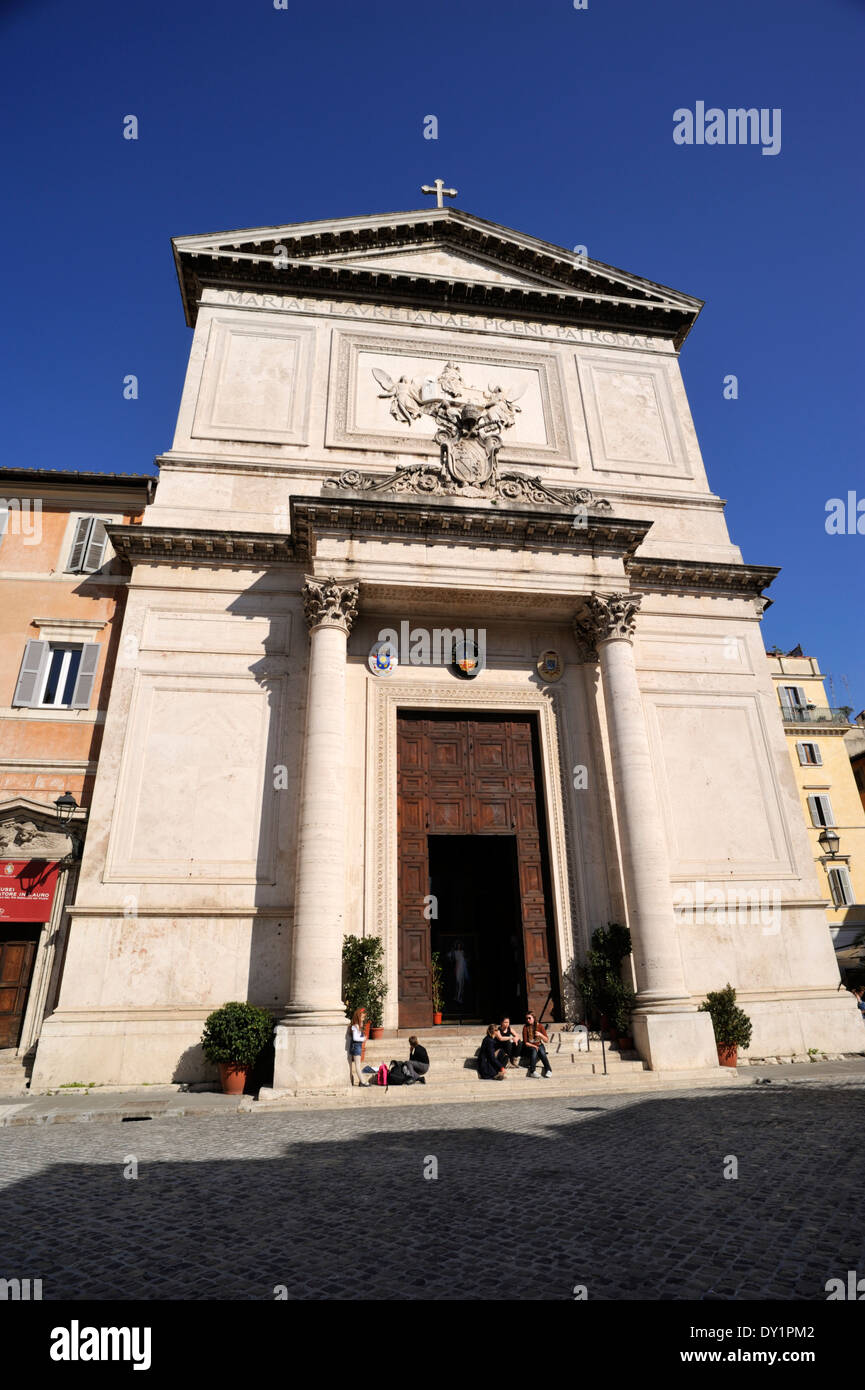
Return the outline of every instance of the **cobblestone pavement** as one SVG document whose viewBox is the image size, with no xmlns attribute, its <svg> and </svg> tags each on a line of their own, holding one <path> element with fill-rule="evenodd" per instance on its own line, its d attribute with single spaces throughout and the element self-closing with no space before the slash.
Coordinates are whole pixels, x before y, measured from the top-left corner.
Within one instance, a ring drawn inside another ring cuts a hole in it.
<svg viewBox="0 0 865 1390">
<path fill-rule="evenodd" d="M 865 1270 L 860 1214 L 865 1081 L 838 1080 L 804 1085 L 761 1085 L 738 1091 L 586 1097 L 368 1112 L 327 1111 L 14 1128 L 0 1131 L 0 1277 L 42 1278 L 44 1299 L 273 1299 L 278 1286 L 297 1299 L 405 1298 L 479 1300 L 509 1289 L 514 1297 L 566 1300 L 584 1283 L 590 1299 L 824 1299 L 827 1279 Z M 527 1266 L 539 1277 L 534 1293 L 525 1291 Z M 723 1177 L 732 1157 L 739 1163 L 737 1179 Z"/>
</svg>

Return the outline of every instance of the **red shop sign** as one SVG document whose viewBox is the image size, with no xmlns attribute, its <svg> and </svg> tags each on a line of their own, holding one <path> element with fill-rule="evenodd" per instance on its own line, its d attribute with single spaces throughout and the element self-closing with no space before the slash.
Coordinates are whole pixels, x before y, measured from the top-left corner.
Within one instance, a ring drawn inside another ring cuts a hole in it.
<svg viewBox="0 0 865 1390">
<path fill-rule="evenodd" d="M 42 860 L 33 859 L 24 861 L 0 860 L 0 922 L 47 922 L 50 918 L 58 871 L 58 863 Z"/>
</svg>

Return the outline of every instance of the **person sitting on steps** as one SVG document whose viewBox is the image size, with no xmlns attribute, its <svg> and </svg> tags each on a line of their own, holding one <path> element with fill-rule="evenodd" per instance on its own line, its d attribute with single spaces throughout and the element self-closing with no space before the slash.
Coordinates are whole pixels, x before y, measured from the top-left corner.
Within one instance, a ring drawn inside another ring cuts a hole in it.
<svg viewBox="0 0 865 1390">
<path fill-rule="evenodd" d="M 481 1045 L 478 1060 L 478 1070 L 480 1079 L 491 1079 L 500 1080 L 505 1079 L 508 1057 L 507 1053 L 502 1049 L 496 1049 L 495 1037 L 498 1031 L 495 1024 L 490 1024 Z"/>
<path fill-rule="evenodd" d="M 509 1066 L 517 1069 L 519 1065 L 518 1059 L 520 1047 L 518 1036 L 511 1027 L 509 1017 L 504 1017 L 492 1036 L 499 1045 L 499 1049 L 507 1055 Z"/>
<path fill-rule="evenodd" d="M 425 1085 L 425 1075 L 429 1070 L 430 1064 L 429 1055 L 425 1047 L 420 1044 L 417 1035 L 411 1035 L 409 1039 L 410 1051 L 408 1066 L 415 1079 Z"/>
<path fill-rule="evenodd" d="M 544 1044 L 550 1041 L 543 1024 L 537 1023 L 533 1014 L 528 1012 L 523 1030 L 523 1049 L 529 1060 L 528 1078 L 536 1077 L 536 1066 L 539 1056 L 543 1064 L 544 1069 L 542 1073 L 543 1078 L 550 1077 L 551 1069 Z"/>
</svg>

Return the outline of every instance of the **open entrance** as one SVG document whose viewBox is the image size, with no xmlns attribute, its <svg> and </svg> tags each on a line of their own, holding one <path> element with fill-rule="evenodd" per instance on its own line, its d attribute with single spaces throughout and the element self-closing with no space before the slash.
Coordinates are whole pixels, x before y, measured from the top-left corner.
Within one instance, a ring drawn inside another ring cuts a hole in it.
<svg viewBox="0 0 865 1390">
<path fill-rule="evenodd" d="M 431 919 L 431 949 L 440 955 L 443 979 L 443 1021 L 482 1021 L 505 1016 L 521 1019 L 526 1011 L 525 972 L 516 836 L 428 836 L 430 891 L 435 911 Z"/>
<path fill-rule="evenodd" d="M 534 715 L 474 714 L 472 718 L 455 718 L 453 713 L 409 712 L 398 714 L 399 1026 L 424 1028 L 432 1024 L 431 951 L 441 951 L 445 988 L 444 1013 L 453 1020 L 521 1018 L 527 1009 L 548 1020 L 558 1017 L 558 974 L 551 907 L 550 881 L 538 735 Z"/>
</svg>

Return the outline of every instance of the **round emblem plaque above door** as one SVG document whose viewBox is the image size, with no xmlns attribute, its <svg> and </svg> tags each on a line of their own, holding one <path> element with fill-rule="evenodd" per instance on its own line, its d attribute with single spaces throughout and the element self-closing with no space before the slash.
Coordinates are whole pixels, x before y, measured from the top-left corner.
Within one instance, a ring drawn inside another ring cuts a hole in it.
<svg viewBox="0 0 865 1390">
<path fill-rule="evenodd" d="M 469 679 L 476 677 L 481 671 L 483 664 L 477 645 L 471 641 L 464 640 L 455 642 L 454 651 L 453 671 L 462 678 Z"/>
<path fill-rule="evenodd" d="M 391 641 L 377 641 L 370 650 L 368 658 L 368 665 L 373 674 L 379 676 L 384 676 L 392 674 L 398 666 L 398 659 L 395 646 Z"/>
<path fill-rule="evenodd" d="M 551 649 L 543 652 L 538 659 L 536 666 L 537 671 L 542 680 L 549 682 L 559 681 L 563 673 L 563 666 L 559 653 Z"/>
</svg>

